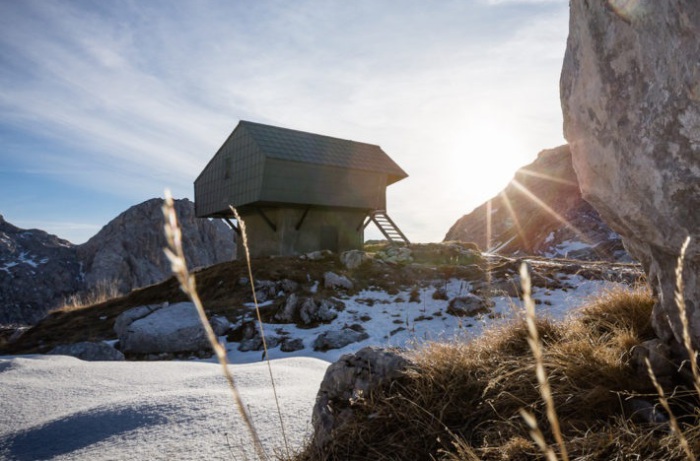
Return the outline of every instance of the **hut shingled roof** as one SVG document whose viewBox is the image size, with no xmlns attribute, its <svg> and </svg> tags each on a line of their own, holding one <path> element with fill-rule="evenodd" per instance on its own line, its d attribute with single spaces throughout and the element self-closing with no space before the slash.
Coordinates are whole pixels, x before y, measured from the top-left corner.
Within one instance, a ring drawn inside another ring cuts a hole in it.
<svg viewBox="0 0 700 461">
<path fill-rule="evenodd" d="M 332 166 L 343 168 L 379 172 L 388 174 L 390 178 L 389 184 L 395 182 L 408 176 L 379 146 L 322 135 L 246 121 L 240 121 L 239 127 L 244 128 L 255 141 L 262 152 L 268 157 L 283 160 Z"/>
</svg>

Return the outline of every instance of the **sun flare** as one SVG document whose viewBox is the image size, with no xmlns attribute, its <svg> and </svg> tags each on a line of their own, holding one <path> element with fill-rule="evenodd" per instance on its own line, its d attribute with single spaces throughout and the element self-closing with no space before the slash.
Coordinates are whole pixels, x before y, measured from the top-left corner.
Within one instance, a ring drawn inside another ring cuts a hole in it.
<svg viewBox="0 0 700 461">
<path fill-rule="evenodd" d="M 466 197 L 482 202 L 494 196 L 508 184 L 517 169 L 528 161 L 528 154 L 517 132 L 492 122 L 484 120 L 469 125 L 455 138 L 450 147 L 449 175 L 452 188 L 459 196 Z"/>
</svg>

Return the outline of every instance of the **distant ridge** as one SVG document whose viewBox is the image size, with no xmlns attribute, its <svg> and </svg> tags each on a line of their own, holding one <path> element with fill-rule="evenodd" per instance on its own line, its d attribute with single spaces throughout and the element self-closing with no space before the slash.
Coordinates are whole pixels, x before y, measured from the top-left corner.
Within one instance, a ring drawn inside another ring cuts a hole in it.
<svg viewBox="0 0 700 461">
<path fill-rule="evenodd" d="M 163 252 L 165 245 L 161 207 L 164 200 L 155 198 L 129 208 L 107 224 L 87 242 L 81 245 L 76 245 L 41 230 L 23 230 L 9 223 L 0 215 L 0 325 L 23 325 L 36 323 L 52 309 L 60 306 L 70 295 L 95 289 L 100 283 L 105 283 L 122 293 L 170 278 L 170 270 Z M 235 244 L 232 231 L 222 222 L 194 218 L 194 203 L 187 199 L 175 200 L 175 206 L 182 229 L 187 260 L 191 268 L 207 266 L 235 258 Z"/>
</svg>

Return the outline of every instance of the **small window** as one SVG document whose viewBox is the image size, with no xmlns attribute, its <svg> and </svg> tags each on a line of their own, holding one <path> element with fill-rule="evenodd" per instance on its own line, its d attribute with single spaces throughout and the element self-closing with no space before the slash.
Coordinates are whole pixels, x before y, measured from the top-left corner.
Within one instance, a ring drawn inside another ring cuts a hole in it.
<svg viewBox="0 0 700 461">
<path fill-rule="evenodd" d="M 231 159 L 230 157 L 226 157 L 224 161 L 224 179 L 229 179 L 231 175 Z"/>
</svg>

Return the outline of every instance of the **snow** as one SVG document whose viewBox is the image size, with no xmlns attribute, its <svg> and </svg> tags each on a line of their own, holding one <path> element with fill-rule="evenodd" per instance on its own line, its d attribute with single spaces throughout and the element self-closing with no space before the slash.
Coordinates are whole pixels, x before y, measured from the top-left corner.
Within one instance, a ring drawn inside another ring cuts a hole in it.
<svg viewBox="0 0 700 461">
<path fill-rule="evenodd" d="M 355 352 L 365 346 L 392 347 L 413 347 L 429 341 L 477 338 L 489 326 L 514 319 L 523 313 L 522 301 L 505 296 L 493 297 L 494 305 L 488 314 L 459 318 L 446 313 L 449 301 L 431 298 L 438 286 L 429 286 L 417 289 L 420 302 L 409 302 L 410 294 L 408 290 L 391 295 L 383 291 L 365 290 L 346 298 L 337 298 L 345 304 L 345 308 L 332 323 L 319 325 L 312 328 L 300 328 L 293 324 L 263 324 L 266 338 L 285 336 L 303 339 L 304 349 L 292 352 L 282 352 L 279 346 L 269 349 L 269 358 L 274 359 L 288 357 L 313 357 L 329 362 L 337 361 L 342 355 Z M 537 306 L 538 315 L 561 320 L 586 302 L 588 298 L 603 290 L 611 288 L 614 284 L 610 282 L 592 281 L 577 275 L 570 275 L 566 283 L 576 288 L 550 290 L 533 286 L 533 298 L 542 301 Z M 361 325 L 369 335 L 368 339 L 339 348 L 322 352 L 313 350 L 314 340 L 322 333 L 356 324 Z M 226 343 L 229 362 L 237 364 L 259 362 L 262 358 L 262 351 L 237 351 L 238 343 Z M 469 294 L 471 283 L 456 279 L 452 279 L 438 285 L 445 289 L 448 299 Z M 235 323 L 234 326 L 256 319 L 253 311 L 248 316 Z"/>
<path fill-rule="evenodd" d="M 8 274 L 12 274 L 11 273 L 9 269 L 18 265 L 18 263 L 16 262 L 7 262 L 9 263 L 5 263 L 0 269 L 8 273 Z"/>
<path fill-rule="evenodd" d="M 235 407 L 219 366 L 213 360 L 133 362 L 86 362 L 64 356 L 25 356 L 21 357 L 0 357 L 0 459 L 17 460 L 43 459 L 64 460 L 142 460 L 257 459 L 252 444 Z M 277 347 L 270 350 L 271 366 L 281 405 L 284 424 L 292 447 L 299 447 L 310 434 L 310 419 L 316 393 L 329 362 L 368 345 L 414 347 L 427 340 L 471 339 L 478 336 L 487 327 L 523 315 L 522 302 L 516 298 L 495 297 L 491 314 L 459 318 L 445 313 L 449 301 L 431 298 L 438 286 L 446 291 L 448 299 L 469 293 L 471 286 L 469 282 L 454 279 L 431 286 L 416 289 L 420 302 L 409 302 L 411 292 L 407 290 L 391 295 L 383 291 L 366 290 L 351 296 L 339 296 L 346 306 L 332 324 L 307 329 L 288 324 L 264 324 L 266 337 L 279 336 L 282 330 L 292 338 L 302 338 L 305 349 L 290 353 L 283 352 Z M 237 342 L 226 345 L 234 376 L 270 458 L 284 446 L 266 362 L 261 362 L 261 352 L 239 352 Z M 558 275 L 571 288 L 555 289 L 533 288 L 533 297 L 541 302 L 536 307 L 538 315 L 561 319 L 571 314 L 590 297 L 613 286 L 611 282 L 591 281 L 577 275 Z M 360 323 L 371 337 L 364 341 L 326 352 L 313 351 L 313 341 L 322 332 Z"/>
<path fill-rule="evenodd" d="M 27 264 L 33 268 L 37 268 L 41 264 L 46 264 L 49 260 L 49 258 L 44 258 L 38 261 L 35 260 L 28 252 L 24 251 L 25 252 L 21 252 L 15 261 L 6 262 L 3 266 L 0 266 L 0 270 L 7 272 L 9 274 L 11 274 L 10 269 L 21 264 Z"/>
<path fill-rule="evenodd" d="M 555 235 L 553 231 L 551 232 L 550 232 L 544 241 L 544 243 L 549 243 L 553 241 Z"/>
<path fill-rule="evenodd" d="M 546 252 L 544 256 L 550 258 L 560 256 L 566 257 L 569 253 L 580 250 L 592 248 L 589 243 L 582 242 L 575 240 L 567 240 L 560 243 Z"/>
<path fill-rule="evenodd" d="M 192 362 L 85 362 L 65 356 L 0 357 L 0 458 L 11 460 L 47 459 L 60 460 L 150 460 L 257 459 L 246 429 L 233 403 L 233 399 L 218 365 Z M 283 413 L 283 421 L 291 448 L 299 447 L 310 430 L 310 417 L 316 393 L 328 363 L 310 358 L 289 358 L 272 362 L 272 368 Z M 284 446 L 266 364 L 231 366 L 244 403 L 249 409 L 268 456 L 273 460 L 274 450 Z"/>
</svg>

